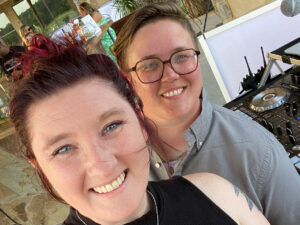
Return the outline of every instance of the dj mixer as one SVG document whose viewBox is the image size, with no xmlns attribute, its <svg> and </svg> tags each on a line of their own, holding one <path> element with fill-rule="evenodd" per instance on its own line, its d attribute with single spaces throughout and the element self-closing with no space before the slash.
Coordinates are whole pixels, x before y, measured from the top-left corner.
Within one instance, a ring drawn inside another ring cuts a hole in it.
<svg viewBox="0 0 300 225">
<path fill-rule="evenodd" d="M 265 127 L 269 131 L 274 134 L 277 139 L 284 147 L 289 157 L 300 175 L 300 68 L 296 67 L 284 75 L 279 75 L 264 86 L 256 90 L 249 92 L 226 104 L 225 107 L 237 112 L 249 119 L 253 120 Z"/>
</svg>

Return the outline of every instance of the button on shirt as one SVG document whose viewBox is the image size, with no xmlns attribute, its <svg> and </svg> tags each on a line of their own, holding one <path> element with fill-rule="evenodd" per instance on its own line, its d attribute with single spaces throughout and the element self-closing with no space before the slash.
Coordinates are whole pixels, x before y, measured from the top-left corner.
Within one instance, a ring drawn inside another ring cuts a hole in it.
<svg viewBox="0 0 300 225">
<path fill-rule="evenodd" d="M 198 172 L 208 172 L 220 175 L 228 180 L 245 192 L 253 201 L 261 212 L 262 211 L 272 225 L 300 225 L 300 215 L 299 211 L 300 201 L 300 178 L 295 168 L 290 161 L 283 146 L 279 143 L 275 137 L 263 127 L 254 121 L 244 118 L 235 112 L 219 106 L 210 103 L 204 90 L 203 89 L 201 98 L 202 110 L 201 114 L 183 134 L 188 143 L 188 151 L 186 156 L 176 168 L 173 175 L 185 175 Z M 169 179 L 165 166 L 155 167 L 155 163 L 162 163 L 162 161 L 156 153 L 152 150 L 150 174 L 152 180 Z"/>
</svg>

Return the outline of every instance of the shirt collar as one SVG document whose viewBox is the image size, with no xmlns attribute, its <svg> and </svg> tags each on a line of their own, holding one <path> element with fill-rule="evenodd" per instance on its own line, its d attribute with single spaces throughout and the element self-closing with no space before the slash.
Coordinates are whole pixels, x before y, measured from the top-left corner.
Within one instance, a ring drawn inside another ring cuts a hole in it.
<svg viewBox="0 0 300 225">
<path fill-rule="evenodd" d="M 213 107 L 211 103 L 209 102 L 208 97 L 206 92 L 203 87 L 200 98 L 201 100 L 201 112 L 199 116 L 197 118 L 191 125 L 184 133 L 185 139 L 189 142 L 190 138 L 191 140 L 190 134 L 192 133 L 196 140 L 197 145 L 197 149 L 201 149 L 200 148 L 204 142 L 208 134 L 212 121 L 212 115 Z"/>
</svg>

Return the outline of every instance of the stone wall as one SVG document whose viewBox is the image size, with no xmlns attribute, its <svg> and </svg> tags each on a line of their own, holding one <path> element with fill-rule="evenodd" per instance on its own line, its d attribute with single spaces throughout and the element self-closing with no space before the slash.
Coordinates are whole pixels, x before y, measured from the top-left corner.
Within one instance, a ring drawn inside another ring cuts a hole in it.
<svg viewBox="0 0 300 225">
<path fill-rule="evenodd" d="M 5 150 L 0 146 L 0 153 L 0 208 L 16 222 L 23 225 L 57 225 L 62 223 L 68 214 L 69 210 L 69 207 L 51 198 L 41 186 L 40 182 L 33 168 L 24 160 L 19 158 Z M 0 225 L 9 225 L 13 223 L 4 214 L 0 212 Z"/>
</svg>

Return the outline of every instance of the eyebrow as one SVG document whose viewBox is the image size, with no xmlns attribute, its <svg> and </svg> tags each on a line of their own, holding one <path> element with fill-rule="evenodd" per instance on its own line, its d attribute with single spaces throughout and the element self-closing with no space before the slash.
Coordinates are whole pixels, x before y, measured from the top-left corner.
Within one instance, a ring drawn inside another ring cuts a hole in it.
<svg viewBox="0 0 300 225">
<path fill-rule="evenodd" d="M 123 109 L 115 107 L 116 108 L 113 108 L 108 111 L 103 113 L 99 118 L 99 120 L 100 122 L 105 120 L 110 117 L 116 115 L 120 115 L 125 114 L 125 111 Z"/>
<path fill-rule="evenodd" d="M 159 57 L 155 54 L 150 54 L 152 55 L 148 55 L 143 57 L 138 61 L 141 61 L 146 59 L 157 58 L 161 58 Z M 183 47 L 178 47 L 172 50 L 170 55 L 171 55 L 175 52 L 182 50 L 187 49 L 187 47 L 185 47 L 181 46 Z"/>
<path fill-rule="evenodd" d="M 66 133 L 62 133 L 62 134 L 57 135 L 48 140 L 44 148 L 45 150 L 53 145 L 58 142 L 62 140 L 71 136 L 71 135 Z"/>
<path fill-rule="evenodd" d="M 104 121 L 108 118 L 112 116 L 117 115 L 125 114 L 125 111 L 123 109 L 117 108 L 113 108 L 105 112 L 99 117 L 99 122 Z M 57 135 L 49 139 L 45 145 L 44 150 L 45 148 L 45 150 L 53 145 L 58 142 L 62 140 L 70 137 L 72 135 L 68 133 L 63 133 L 58 135 Z"/>
</svg>

